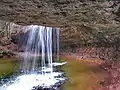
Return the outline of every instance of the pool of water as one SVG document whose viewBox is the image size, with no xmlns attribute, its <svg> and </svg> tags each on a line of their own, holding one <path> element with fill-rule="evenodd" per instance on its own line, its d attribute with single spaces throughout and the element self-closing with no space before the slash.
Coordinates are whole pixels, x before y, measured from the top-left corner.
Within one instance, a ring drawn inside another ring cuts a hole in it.
<svg viewBox="0 0 120 90">
<path fill-rule="evenodd" d="M 39 67 L 35 72 L 25 73 L 21 72 L 19 69 L 19 61 L 9 60 L 2 59 L 0 63 L 3 67 L 1 67 L 1 70 L 4 72 L 0 72 L 1 73 L 1 77 L 2 77 L 0 81 L 0 90 L 44 90 L 45 89 L 50 90 L 48 89 L 53 90 L 57 90 L 62 83 L 64 83 L 65 79 L 64 75 L 63 77 L 63 72 L 61 72 L 54 67 L 56 67 L 64 64 L 67 62 L 63 63 L 53 63 L 54 68 L 53 70 L 55 71 L 51 72 L 51 68 L 47 68 L 47 67 L 41 70 Z M 9 74 L 10 73 L 12 74 Z"/>
<path fill-rule="evenodd" d="M 97 79 L 102 79 L 104 78 L 103 73 L 103 72 L 100 68 L 99 66 L 89 65 L 91 64 L 77 62 L 76 60 L 72 60 L 63 58 L 61 59 L 62 63 L 63 61 L 67 61 L 67 64 L 59 67 L 57 68 L 61 69 L 64 73 L 65 71 L 65 75 L 67 78 L 66 82 L 60 87 L 60 90 L 76 90 L 74 89 L 79 90 L 93 90 L 95 88 L 100 86 L 100 85 L 97 81 L 99 80 Z M 1 59 L 0 62 L 0 76 L 2 81 L 2 78 L 7 78 L 11 76 L 18 70 L 19 66 L 19 62 L 15 60 L 7 59 Z M 30 77 L 34 77 L 34 74 L 30 74 L 32 75 L 27 75 L 29 76 L 27 81 L 28 81 L 33 78 Z M 48 77 L 49 76 L 51 75 L 49 74 L 47 77 L 50 78 L 51 77 Z M 5 82 L 10 82 L 6 80 Z M 46 77 L 43 77 L 44 80 Z M 48 81 L 49 80 L 45 81 L 48 82 Z M 9 87 L 11 88 L 13 86 Z M 19 82 L 22 83 L 24 82 Z M 13 89 L 11 89 L 9 89 L 11 90 Z M 38 76 L 39 78 L 39 75 Z"/>
<path fill-rule="evenodd" d="M 13 74 L 15 71 L 16 73 L 16 71 L 19 67 L 19 61 L 14 60 L 16 59 L 12 60 L 14 59 L 10 59 L 6 58 L 8 59 L 0 59 L 0 78 L 4 78 L 8 76 Z"/>
<path fill-rule="evenodd" d="M 103 80 L 105 75 L 103 74 L 105 73 L 100 67 L 100 65 L 94 63 L 90 63 L 82 62 L 72 59 L 68 59 L 62 58 L 62 61 L 67 61 L 68 63 L 62 67 L 61 68 L 66 74 L 66 76 L 68 79 L 65 84 L 61 87 L 61 90 L 97 90 L 97 87 L 98 89 L 101 85 L 99 84 L 99 80 Z"/>
</svg>

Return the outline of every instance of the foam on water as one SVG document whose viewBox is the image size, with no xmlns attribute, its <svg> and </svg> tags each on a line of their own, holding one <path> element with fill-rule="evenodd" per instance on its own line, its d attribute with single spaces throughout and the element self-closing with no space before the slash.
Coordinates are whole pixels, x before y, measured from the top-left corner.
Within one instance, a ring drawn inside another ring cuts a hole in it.
<svg viewBox="0 0 120 90">
<path fill-rule="evenodd" d="M 67 62 L 57 63 L 59 62 L 55 62 L 51 64 L 54 66 L 61 66 L 67 64 Z"/>
<path fill-rule="evenodd" d="M 54 73 L 50 73 L 38 74 L 30 74 L 18 76 L 15 80 L 14 83 L 7 85 L 9 84 L 4 84 L 0 89 L 1 90 L 32 90 L 34 86 L 35 87 L 40 86 L 43 88 L 50 88 L 54 86 L 56 84 L 64 81 L 66 79 L 62 77 L 60 79 L 59 75 L 60 76 L 64 73 L 56 72 L 52 72 Z"/>
</svg>

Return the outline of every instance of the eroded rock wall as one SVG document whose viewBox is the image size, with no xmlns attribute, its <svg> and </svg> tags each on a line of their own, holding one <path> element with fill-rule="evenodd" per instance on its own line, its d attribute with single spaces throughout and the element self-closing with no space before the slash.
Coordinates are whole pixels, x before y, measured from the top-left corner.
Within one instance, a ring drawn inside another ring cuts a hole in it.
<svg viewBox="0 0 120 90">
<path fill-rule="evenodd" d="M 50 26 L 67 27 L 74 26 L 78 26 L 84 23 L 85 24 L 119 24 L 120 18 L 119 19 L 120 11 L 120 1 L 118 0 L 1 0 L 0 3 L 0 19 L 3 20 L 13 22 L 19 24 L 25 25 L 32 24 L 36 24 Z"/>
</svg>

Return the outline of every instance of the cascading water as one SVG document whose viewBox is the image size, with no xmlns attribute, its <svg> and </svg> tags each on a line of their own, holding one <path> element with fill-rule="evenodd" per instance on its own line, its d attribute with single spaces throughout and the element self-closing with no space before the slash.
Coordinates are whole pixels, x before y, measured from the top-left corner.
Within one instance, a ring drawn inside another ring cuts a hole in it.
<svg viewBox="0 0 120 90">
<path fill-rule="evenodd" d="M 35 25 L 30 25 L 32 26 L 26 26 L 25 29 L 25 33 L 23 39 L 21 49 L 22 47 L 23 51 L 21 54 L 22 62 L 20 67 L 22 74 L 18 76 L 13 80 L 11 80 L 8 82 L 4 84 L 0 87 L 0 90 L 38 90 L 34 88 L 41 88 L 40 90 L 44 89 L 45 88 L 54 88 L 54 90 L 56 90 L 57 87 L 55 87 L 65 80 L 64 76 L 63 78 L 62 75 L 64 73 L 60 72 L 55 72 L 53 68 L 53 66 L 55 66 L 64 64 L 66 63 L 53 63 L 53 52 L 56 52 L 57 58 L 58 61 L 59 57 L 59 29 L 57 28 L 47 27 Z M 53 33 L 54 32 L 56 33 Z"/>
<path fill-rule="evenodd" d="M 56 30 L 57 34 L 57 60 L 59 60 L 59 30 Z"/>
<path fill-rule="evenodd" d="M 24 73 L 27 73 L 36 72 L 34 71 L 40 67 L 38 64 L 39 64 L 37 59 L 40 59 L 38 58 L 41 54 L 41 65 L 42 69 L 45 69 L 46 67 L 49 68 L 49 69 L 52 73 L 52 68 L 53 70 L 52 65 L 52 27 L 46 27 L 42 26 L 32 25 L 33 26 L 26 27 L 26 31 L 28 31 L 26 36 L 25 37 L 24 36 L 25 40 L 23 43 L 23 47 L 25 47 L 23 58 L 23 63 L 21 67 L 21 69 L 22 69 Z M 46 63 L 47 61 L 47 65 Z"/>
</svg>

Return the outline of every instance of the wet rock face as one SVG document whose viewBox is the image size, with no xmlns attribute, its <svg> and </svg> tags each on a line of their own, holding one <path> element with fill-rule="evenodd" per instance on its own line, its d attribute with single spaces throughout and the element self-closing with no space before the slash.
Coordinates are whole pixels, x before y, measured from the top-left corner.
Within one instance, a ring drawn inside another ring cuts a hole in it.
<svg viewBox="0 0 120 90">
<path fill-rule="evenodd" d="M 87 24 L 87 23 L 96 24 L 108 24 L 119 23 L 119 13 L 120 5 L 119 0 L 118 1 L 116 0 L 1 0 L 0 3 L 0 19 L 3 20 L 13 22 L 19 24 L 25 25 L 32 24 L 37 24 L 49 26 L 66 27 L 73 26 L 77 26 L 84 23 Z"/>
</svg>

